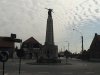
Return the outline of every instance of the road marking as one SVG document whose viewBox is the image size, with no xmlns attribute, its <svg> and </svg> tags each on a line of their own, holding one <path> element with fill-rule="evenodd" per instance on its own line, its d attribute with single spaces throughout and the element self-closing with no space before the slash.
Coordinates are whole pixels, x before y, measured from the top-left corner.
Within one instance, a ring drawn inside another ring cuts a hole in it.
<svg viewBox="0 0 100 75">
<path fill-rule="evenodd" d="M 94 72 L 84 72 L 87 74 L 92 74 L 96 72 Z"/>
<path fill-rule="evenodd" d="M 40 73 L 45 74 L 49 74 L 49 72 L 37 72 Z"/>
<path fill-rule="evenodd" d="M 8 75 L 8 73 L 7 73 L 3 75 Z"/>
<path fill-rule="evenodd" d="M 74 73 L 68 72 L 63 72 L 63 74 L 68 75 L 72 75 Z"/>
<path fill-rule="evenodd" d="M 0 70 L 1 73 L 3 70 Z M 5 71 L 7 71 L 6 69 Z"/>
<path fill-rule="evenodd" d="M 1 73 L 3 70 L 0 70 Z"/>
</svg>

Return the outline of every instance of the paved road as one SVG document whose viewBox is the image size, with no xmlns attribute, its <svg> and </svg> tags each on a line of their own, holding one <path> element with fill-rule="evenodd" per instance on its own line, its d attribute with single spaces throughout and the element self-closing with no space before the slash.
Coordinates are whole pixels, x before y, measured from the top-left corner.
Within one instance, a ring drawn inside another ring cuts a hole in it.
<svg viewBox="0 0 100 75">
<path fill-rule="evenodd" d="M 50 65 L 52 64 L 46 65 L 33 65 L 25 64 L 33 61 L 31 60 L 23 60 L 22 62 L 21 75 L 100 75 L 100 63 L 85 62 L 80 60 L 74 59 L 69 59 L 67 64 L 65 64 L 65 60 L 66 59 L 62 58 L 63 62 L 62 63 L 64 64 L 56 65 Z M 5 75 L 19 75 L 18 72 L 18 60 L 14 60 L 12 63 L 12 60 L 10 60 L 6 63 L 5 70 L 6 71 Z M 0 63 L 0 75 L 2 75 L 2 63 Z"/>
</svg>

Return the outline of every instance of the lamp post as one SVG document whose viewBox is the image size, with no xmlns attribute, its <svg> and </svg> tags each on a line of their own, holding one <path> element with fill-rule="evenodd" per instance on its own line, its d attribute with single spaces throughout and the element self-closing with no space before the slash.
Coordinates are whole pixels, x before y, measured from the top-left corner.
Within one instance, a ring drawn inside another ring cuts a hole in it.
<svg viewBox="0 0 100 75">
<path fill-rule="evenodd" d="M 68 41 L 64 41 L 68 43 L 68 48 L 65 52 L 66 60 L 66 64 L 67 62 L 67 60 L 69 56 L 68 52 L 69 50 L 69 42 Z"/>
<path fill-rule="evenodd" d="M 69 52 L 69 47 L 70 43 L 67 41 L 64 42 L 68 42 L 68 50 Z"/>
<path fill-rule="evenodd" d="M 82 54 L 83 52 L 83 36 L 81 32 L 75 29 L 72 29 L 80 33 L 81 35 L 82 47 Z"/>
<path fill-rule="evenodd" d="M 69 52 L 69 47 L 70 43 L 68 41 L 64 41 L 68 43 L 67 47 L 68 45 L 68 50 Z"/>
</svg>

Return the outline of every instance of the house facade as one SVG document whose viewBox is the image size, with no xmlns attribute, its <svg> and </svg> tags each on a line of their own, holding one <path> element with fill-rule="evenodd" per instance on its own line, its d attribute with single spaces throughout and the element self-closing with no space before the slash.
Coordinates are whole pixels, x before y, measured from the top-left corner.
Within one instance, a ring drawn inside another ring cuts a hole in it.
<svg viewBox="0 0 100 75">
<path fill-rule="evenodd" d="M 90 58 L 96 59 L 100 59 L 100 34 L 99 36 L 96 32 L 93 40 L 88 51 Z"/>
<path fill-rule="evenodd" d="M 25 52 L 25 54 L 24 58 L 29 59 L 34 58 L 32 57 L 37 57 L 40 52 L 40 49 L 42 45 L 35 39 L 32 37 L 30 37 L 30 38 L 26 40 L 22 43 L 22 47 Z"/>
<path fill-rule="evenodd" d="M 11 37 L 4 37 L 0 36 L 0 51 L 4 51 L 8 52 L 9 56 L 9 58 L 12 58 L 13 57 L 14 49 L 14 43 L 15 42 L 11 41 Z"/>
</svg>

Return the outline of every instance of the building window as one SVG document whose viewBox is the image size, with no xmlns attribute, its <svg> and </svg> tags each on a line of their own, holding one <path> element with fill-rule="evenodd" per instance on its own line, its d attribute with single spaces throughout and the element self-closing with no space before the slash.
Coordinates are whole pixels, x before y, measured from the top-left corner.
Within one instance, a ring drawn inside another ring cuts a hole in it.
<svg viewBox="0 0 100 75">
<path fill-rule="evenodd" d="M 23 44 L 23 47 L 26 48 L 27 48 L 27 44 Z"/>
</svg>

